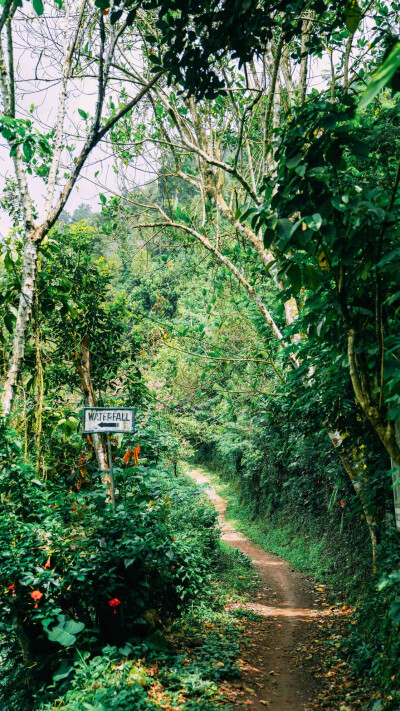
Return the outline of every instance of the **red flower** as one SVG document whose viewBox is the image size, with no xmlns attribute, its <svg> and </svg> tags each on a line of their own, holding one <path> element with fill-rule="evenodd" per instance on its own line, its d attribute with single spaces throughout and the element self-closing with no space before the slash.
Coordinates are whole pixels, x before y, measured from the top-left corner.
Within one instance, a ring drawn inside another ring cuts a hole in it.
<svg viewBox="0 0 400 711">
<path fill-rule="evenodd" d="M 134 450 L 133 453 L 134 462 L 134 466 L 138 466 L 139 462 L 138 458 L 140 453 L 140 445 L 137 445 Z"/>
<path fill-rule="evenodd" d="M 340 504 L 341 507 L 344 507 L 344 503 L 343 499 L 341 499 Z"/>
<path fill-rule="evenodd" d="M 38 590 L 34 590 L 30 595 L 32 599 L 36 601 L 40 600 L 43 595 L 43 593 Z"/>
<path fill-rule="evenodd" d="M 173 537 L 173 541 L 177 541 L 177 540 L 176 536 L 174 539 Z"/>
<path fill-rule="evenodd" d="M 133 458 L 134 466 L 138 466 L 139 462 L 138 458 L 140 453 L 140 445 L 138 445 L 133 449 L 135 450 L 128 449 L 125 454 L 123 458 L 124 466 L 128 466 L 130 460 Z"/>
<path fill-rule="evenodd" d="M 50 557 L 49 557 L 46 562 L 44 566 L 44 569 L 46 569 L 50 568 Z"/>
<path fill-rule="evenodd" d="M 35 600 L 35 603 L 34 608 L 37 608 L 38 606 L 38 600 L 42 599 L 43 593 L 38 590 L 34 590 L 30 595 L 33 600 Z"/>
<path fill-rule="evenodd" d="M 12 583 L 8 588 L 12 593 L 14 596 L 15 594 L 15 583 Z"/>
<path fill-rule="evenodd" d="M 120 605 L 121 604 L 119 599 L 118 598 L 114 598 L 108 601 L 111 608 L 113 608 L 114 614 L 116 614 L 116 607 Z"/>
</svg>

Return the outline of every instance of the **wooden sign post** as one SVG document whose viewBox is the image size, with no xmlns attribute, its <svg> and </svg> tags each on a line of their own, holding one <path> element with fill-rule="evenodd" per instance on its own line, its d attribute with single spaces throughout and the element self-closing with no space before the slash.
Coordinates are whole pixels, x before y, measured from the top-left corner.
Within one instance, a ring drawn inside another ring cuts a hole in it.
<svg viewBox="0 0 400 711">
<path fill-rule="evenodd" d="M 108 467 L 110 479 L 111 497 L 113 510 L 114 514 L 116 510 L 115 492 L 111 444 L 111 435 L 121 433 L 126 434 L 135 432 L 135 408 L 121 408 L 113 407 L 109 408 L 101 407 L 83 407 L 82 424 L 83 426 L 82 430 L 83 434 L 108 434 L 107 442 L 108 462 Z"/>
</svg>

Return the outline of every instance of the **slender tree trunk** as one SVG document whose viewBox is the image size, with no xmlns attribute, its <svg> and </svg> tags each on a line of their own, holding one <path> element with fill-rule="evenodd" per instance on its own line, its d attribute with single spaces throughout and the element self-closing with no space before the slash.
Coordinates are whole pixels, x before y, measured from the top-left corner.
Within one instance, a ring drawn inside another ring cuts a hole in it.
<svg viewBox="0 0 400 711">
<path fill-rule="evenodd" d="M 80 358 L 77 349 L 75 354 L 76 366 L 81 379 L 82 386 L 87 406 L 92 407 L 96 407 L 96 401 L 90 371 L 90 354 L 88 336 L 83 336 L 80 346 Z M 97 464 L 101 475 L 101 479 L 104 484 L 109 484 L 109 479 L 107 474 L 106 459 L 106 454 L 100 434 L 92 434 L 91 436 Z"/>
<path fill-rule="evenodd" d="M 301 47 L 300 79 L 299 83 L 300 103 L 302 104 L 305 100 L 307 88 L 308 60 L 309 57 L 307 47 L 307 43 L 309 39 L 309 32 L 310 24 L 309 20 L 304 20 L 302 24 Z"/>
<path fill-rule="evenodd" d="M 43 406 L 44 384 L 44 379 L 41 347 L 40 334 L 39 309 L 37 289 L 35 289 L 35 335 L 36 357 L 36 410 L 35 414 L 36 418 L 35 425 L 35 437 L 36 459 L 36 465 L 38 474 L 40 474 L 41 466 L 41 445 L 42 423 Z"/>
<path fill-rule="evenodd" d="M 349 64 L 350 56 L 354 34 L 355 33 L 351 33 L 347 40 L 344 59 L 344 66 L 343 85 L 344 89 L 348 89 L 349 85 Z"/>
<path fill-rule="evenodd" d="M 25 349 L 26 332 L 29 324 L 34 296 L 35 283 L 38 253 L 38 246 L 34 239 L 34 232 L 27 236 L 23 257 L 23 263 L 21 291 L 12 347 L 12 353 L 8 369 L 7 377 L 4 384 L 1 399 L 2 411 L 3 415 L 9 415 L 10 413 L 22 361 L 24 357 Z"/>
</svg>

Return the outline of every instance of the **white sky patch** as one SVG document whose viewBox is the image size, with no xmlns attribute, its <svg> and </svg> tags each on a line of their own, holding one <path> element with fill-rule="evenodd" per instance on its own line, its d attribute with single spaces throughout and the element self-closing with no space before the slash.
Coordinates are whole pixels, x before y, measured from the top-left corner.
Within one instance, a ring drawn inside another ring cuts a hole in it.
<svg viewBox="0 0 400 711">
<path fill-rule="evenodd" d="M 55 10 L 39 18 L 25 11 L 17 11 L 14 21 L 14 59 L 16 78 L 16 118 L 31 119 L 39 132 L 48 133 L 56 125 L 59 92 L 61 83 L 61 65 L 63 53 L 64 16 Z M 68 81 L 67 108 L 64 126 L 64 149 L 62 155 L 56 196 L 60 193 L 65 181 L 65 174 L 69 174 L 72 163 L 71 157 L 77 154 L 82 147 L 86 136 L 87 125 L 95 111 L 97 96 L 97 64 L 89 62 L 84 76 Z M 115 161 L 111 146 L 107 137 L 91 152 L 69 197 L 65 209 L 71 212 L 82 203 L 89 204 L 94 210 L 100 207 L 99 190 L 94 183 L 98 181 L 118 193 L 120 189 L 119 177 L 113 168 Z M 126 92 L 126 101 L 133 97 L 139 89 L 139 84 L 123 81 L 120 74 L 113 72 L 108 85 L 105 108 L 112 97 L 118 107 L 118 100 L 122 87 Z M 14 166 L 9 154 L 9 146 L 0 136 L 0 193 L 2 193 L 7 178 L 15 180 Z M 39 215 L 43 214 L 46 186 L 42 179 L 36 176 L 28 176 L 29 188 Z M 140 185 L 149 180 L 149 166 L 139 157 L 129 168 L 132 179 Z M 8 211 L 0 210 L 0 235 L 6 236 L 12 224 Z M 140 49 L 133 44 L 130 59 L 140 73 Z M 79 108 L 89 115 L 88 123 L 79 114 Z M 75 25 L 71 22 L 70 31 L 72 36 Z"/>
</svg>

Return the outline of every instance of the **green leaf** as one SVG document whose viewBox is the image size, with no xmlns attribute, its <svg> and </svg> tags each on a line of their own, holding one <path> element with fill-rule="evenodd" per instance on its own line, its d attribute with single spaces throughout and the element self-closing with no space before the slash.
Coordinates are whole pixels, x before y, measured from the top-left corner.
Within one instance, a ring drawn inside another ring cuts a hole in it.
<svg viewBox="0 0 400 711">
<path fill-rule="evenodd" d="M 36 12 L 39 16 L 43 14 L 44 10 L 44 6 L 42 0 L 33 0 L 33 7 Z"/>
<path fill-rule="evenodd" d="M 321 332 L 324 325 L 326 321 L 326 317 L 324 316 L 318 324 L 317 327 L 317 332 L 318 338 L 321 334 Z"/>
<path fill-rule="evenodd" d="M 400 623 L 400 598 L 397 598 L 391 603 L 390 608 L 390 616 L 392 620 L 395 625 L 399 625 Z"/>
<path fill-rule="evenodd" d="M 32 159 L 34 152 L 30 141 L 25 141 L 22 146 L 24 155 L 27 161 L 29 161 Z"/>
<path fill-rule="evenodd" d="M 303 276 L 305 285 L 312 290 L 316 290 L 320 284 L 321 278 L 320 274 L 314 267 L 310 265 L 303 266 Z"/>
<path fill-rule="evenodd" d="M 323 167 L 316 167 L 309 169 L 307 172 L 307 176 L 310 177 L 319 177 L 323 176 L 325 172 L 325 168 Z"/>
<path fill-rule="evenodd" d="M 66 632 L 76 635 L 84 629 L 85 625 L 83 622 L 78 622 L 74 620 L 67 620 L 65 627 Z"/>
<path fill-rule="evenodd" d="M 73 645 L 76 640 L 76 635 L 84 629 L 85 625 L 81 622 L 77 622 L 73 620 L 66 620 L 65 615 L 58 615 L 58 624 L 51 630 L 46 630 L 49 639 L 60 644 L 61 645 L 67 647 Z"/>
<path fill-rule="evenodd" d="M 53 681 L 55 682 L 60 681 L 68 677 L 71 672 L 74 668 L 64 659 L 56 671 L 53 676 Z"/>
<path fill-rule="evenodd" d="M 79 115 L 84 119 L 87 119 L 88 115 L 85 111 L 79 108 L 78 111 Z"/>
<path fill-rule="evenodd" d="M 299 164 L 303 157 L 301 153 L 297 153 L 296 155 L 286 160 L 286 164 L 287 168 L 291 169 L 296 168 Z"/>
<path fill-rule="evenodd" d="M 348 30 L 352 33 L 356 31 L 362 16 L 361 10 L 358 4 L 357 0 L 348 0 L 345 7 L 345 23 Z"/>
<path fill-rule="evenodd" d="M 286 218 L 280 218 L 277 222 L 276 229 L 278 237 L 282 240 L 286 242 L 289 240 L 291 235 L 293 226 L 293 222 Z"/>
<path fill-rule="evenodd" d="M 47 635 L 51 642 L 57 642 L 63 646 L 61 647 L 72 647 L 70 646 L 76 643 L 76 639 L 75 635 L 65 631 L 62 627 L 54 627 Z"/>
<path fill-rule="evenodd" d="M 305 216 L 304 221 L 307 225 L 312 231 L 317 231 L 321 228 L 322 224 L 322 217 L 319 213 L 315 213 L 310 217 L 306 217 Z"/>
<path fill-rule="evenodd" d="M 286 272 L 293 290 L 297 293 L 300 291 L 302 284 L 302 279 L 300 266 L 296 263 L 291 263 L 289 267 Z"/>
<path fill-rule="evenodd" d="M 397 42 L 394 46 L 381 66 L 374 72 L 368 85 L 362 95 L 359 105 L 359 109 L 362 109 L 369 105 L 369 104 L 384 87 L 387 86 L 397 70 L 400 66 L 400 42 Z"/>
</svg>

